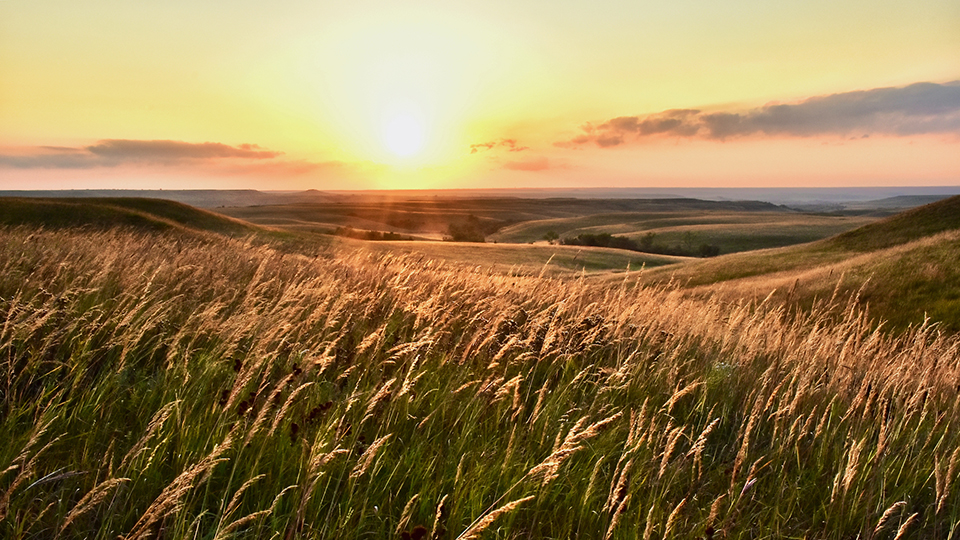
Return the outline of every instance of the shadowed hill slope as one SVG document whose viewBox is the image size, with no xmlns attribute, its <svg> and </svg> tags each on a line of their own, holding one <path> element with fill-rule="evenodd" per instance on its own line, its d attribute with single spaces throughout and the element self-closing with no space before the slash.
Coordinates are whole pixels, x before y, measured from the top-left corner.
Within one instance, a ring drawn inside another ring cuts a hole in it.
<svg viewBox="0 0 960 540">
<path fill-rule="evenodd" d="M 50 228 L 90 227 L 100 229 L 122 226 L 151 231 L 167 231 L 177 229 L 185 229 L 231 235 L 250 234 L 260 229 L 256 226 L 238 220 L 169 200 L 137 198 L 56 199 L 50 198 L 0 198 L 0 225 L 16 226 L 20 225 Z"/>
</svg>

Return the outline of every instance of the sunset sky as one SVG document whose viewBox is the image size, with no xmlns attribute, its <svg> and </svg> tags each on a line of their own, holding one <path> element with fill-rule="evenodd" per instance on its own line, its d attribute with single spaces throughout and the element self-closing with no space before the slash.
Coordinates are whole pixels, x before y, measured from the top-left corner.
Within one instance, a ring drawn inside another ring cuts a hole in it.
<svg viewBox="0 0 960 540">
<path fill-rule="evenodd" d="M 0 189 L 166 188 L 345 189 L 528 187 L 632 187 L 960 185 L 960 3 L 956 0 L 755 0 L 646 2 L 630 1 L 397 1 L 107 0 L 0 0 Z"/>
</svg>

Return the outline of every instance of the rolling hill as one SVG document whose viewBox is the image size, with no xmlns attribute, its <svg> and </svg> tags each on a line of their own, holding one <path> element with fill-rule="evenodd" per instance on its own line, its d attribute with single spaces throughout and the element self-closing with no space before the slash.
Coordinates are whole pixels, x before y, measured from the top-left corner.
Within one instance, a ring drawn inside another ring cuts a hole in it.
<svg viewBox="0 0 960 540">
<path fill-rule="evenodd" d="M 132 198 L 100 198 L 78 199 L 52 198 L 0 198 L 0 225 L 15 226 L 40 226 L 53 229 L 77 227 L 110 228 L 119 226 L 152 231 L 166 231 L 176 229 L 211 232 L 229 235 L 240 235 L 252 233 L 261 229 L 248 223 L 177 202 L 160 199 Z"/>
<path fill-rule="evenodd" d="M 922 323 L 927 318 L 950 331 L 960 331 L 960 270 L 955 263 L 960 257 L 960 197 L 953 197 L 900 213 L 890 217 L 826 239 L 796 246 L 727 255 L 707 260 L 692 260 L 667 268 L 656 268 L 644 273 L 642 279 L 647 284 L 672 282 L 693 294 L 719 294 L 729 300 L 762 299 L 776 290 L 770 298 L 805 308 L 836 293 L 841 296 L 859 295 L 860 301 L 868 304 L 873 316 L 899 328 Z"/>
</svg>

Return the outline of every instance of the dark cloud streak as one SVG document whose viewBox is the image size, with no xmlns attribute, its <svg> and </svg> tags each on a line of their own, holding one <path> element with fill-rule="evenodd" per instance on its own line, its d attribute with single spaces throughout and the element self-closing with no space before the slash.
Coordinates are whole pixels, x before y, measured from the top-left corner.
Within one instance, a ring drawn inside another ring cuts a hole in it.
<svg viewBox="0 0 960 540">
<path fill-rule="evenodd" d="M 706 113 L 693 109 L 670 110 L 651 115 L 617 117 L 597 125 L 587 124 L 582 127 L 584 134 L 557 145 L 576 146 L 592 143 L 605 148 L 652 136 L 695 137 L 714 140 L 761 135 L 805 137 L 822 135 L 879 134 L 902 136 L 937 133 L 960 133 L 960 81 L 941 84 L 925 82 L 898 88 L 882 88 L 814 97 L 793 104 L 770 104 L 744 112 L 724 111 Z"/>
</svg>

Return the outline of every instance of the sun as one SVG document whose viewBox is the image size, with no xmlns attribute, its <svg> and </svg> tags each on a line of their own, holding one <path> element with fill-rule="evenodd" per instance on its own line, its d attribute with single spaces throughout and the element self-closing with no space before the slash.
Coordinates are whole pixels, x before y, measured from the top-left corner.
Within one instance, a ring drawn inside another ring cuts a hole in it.
<svg viewBox="0 0 960 540">
<path fill-rule="evenodd" d="M 414 157 L 423 150 L 425 142 L 425 127 L 423 118 L 411 111 L 398 111 L 388 115 L 384 119 L 381 130 L 382 141 L 387 150 L 398 157 L 405 158 Z"/>
</svg>

